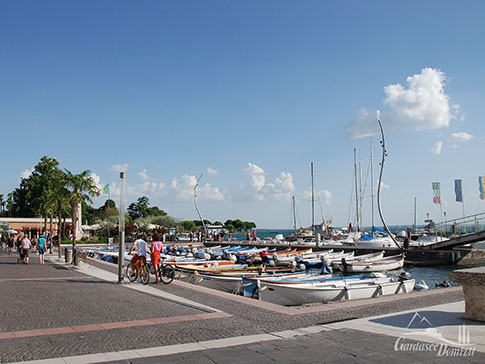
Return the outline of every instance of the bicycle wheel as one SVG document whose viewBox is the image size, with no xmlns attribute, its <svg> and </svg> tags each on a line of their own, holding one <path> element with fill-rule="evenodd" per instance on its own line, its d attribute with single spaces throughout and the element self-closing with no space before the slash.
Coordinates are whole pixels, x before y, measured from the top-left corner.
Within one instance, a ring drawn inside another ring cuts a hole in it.
<svg viewBox="0 0 485 364">
<path fill-rule="evenodd" d="M 140 270 L 140 278 L 142 282 L 144 285 L 148 284 L 150 276 L 148 268 L 145 264 Z"/>
<path fill-rule="evenodd" d="M 160 277 L 161 281 L 165 284 L 168 284 L 172 282 L 175 276 L 175 269 L 169 264 L 163 264 L 161 267 Z"/>
<path fill-rule="evenodd" d="M 130 282 L 134 282 L 137 278 L 138 277 L 137 270 L 133 263 L 130 262 L 127 266 L 126 268 L 126 272 L 125 276 L 127 277 Z"/>
</svg>

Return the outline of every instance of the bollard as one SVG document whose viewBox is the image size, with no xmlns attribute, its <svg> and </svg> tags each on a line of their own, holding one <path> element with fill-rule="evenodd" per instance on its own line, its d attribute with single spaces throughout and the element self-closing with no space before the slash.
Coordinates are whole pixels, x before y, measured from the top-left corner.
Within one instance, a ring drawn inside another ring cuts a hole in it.
<svg viewBox="0 0 485 364">
<path fill-rule="evenodd" d="M 71 263 L 72 255 L 72 254 L 71 250 L 66 247 L 65 250 L 65 262 L 67 263 Z"/>
</svg>

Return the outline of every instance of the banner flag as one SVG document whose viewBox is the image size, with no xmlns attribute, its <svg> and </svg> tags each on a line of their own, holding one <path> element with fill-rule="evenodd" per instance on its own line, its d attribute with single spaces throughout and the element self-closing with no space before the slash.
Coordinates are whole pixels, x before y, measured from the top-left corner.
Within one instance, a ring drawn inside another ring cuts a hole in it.
<svg viewBox="0 0 485 364">
<path fill-rule="evenodd" d="M 460 179 L 455 179 L 455 188 L 456 202 L 463 202 L 462 189 L 462 180 Z"/>
<path fill-rule="evenodd" d="M 485 177 L 481 176 L 483 177 L 479 177 L 479 184 L 480 198 L 481 200 L 485 200 L 484 192 L 485 188 Z"/>
<path fill-rule="evenodd" d="M 440 195 L 440 183 L 438 182 L 434 182 L 432 183 L 433 193 L 433 203 L 437 204 L 441 204 Z"/>
</svg>

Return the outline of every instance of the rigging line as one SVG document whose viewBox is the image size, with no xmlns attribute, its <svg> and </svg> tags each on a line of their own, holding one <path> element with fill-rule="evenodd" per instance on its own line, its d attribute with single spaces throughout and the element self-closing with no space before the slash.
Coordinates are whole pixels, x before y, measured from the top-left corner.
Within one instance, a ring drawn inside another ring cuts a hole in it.
<svg viewBox="0 0 485 364">
<path fill-rule="evenodd" d="M 315 183 L 317 192 L 317 196 L 319 201 L 319 205 L 321 212 L 322 217 L 322 221 L 326 226 L 326 220 L 323 207 L 319 188 L 318 183 L 316 177 L 314 177 L 315 179 Z"/>
</svg>

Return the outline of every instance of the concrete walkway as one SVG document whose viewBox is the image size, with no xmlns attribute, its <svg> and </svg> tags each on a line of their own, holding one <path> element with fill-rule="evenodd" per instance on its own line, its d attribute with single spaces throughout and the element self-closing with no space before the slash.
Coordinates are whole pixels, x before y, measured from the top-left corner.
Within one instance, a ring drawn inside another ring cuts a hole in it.
<svg viewBox="0 0 485 364">
<path fill-rule="evenodd" d="M 116 284 L 116 266 L 96 263 L 75 268 L 49 256 L 47 265 L 37 265 L 34 256 L 29 265 L 15 264 L 14 257 L 0 253 L 0 289 L 3 293 L 0 311 L 0 362 L 57 363 L 93 363 L 102 362 L 135 363 L 225 363 L 229 360 L 234 363 L 272 363 L 377 362 L 428 363 L 485 362 L 485 325 L 460 319 L 463 309 L 462 293 L 456 288 L 368 300 L 294 308 L 280 307 L 175 281 L 169 285 Z M 447 343 L 447 348 L 465 348 L 461 352 L 439 349 Z M 438 346 L 413 346 L 410 344 L 433 343 Z"/>
</svg>

